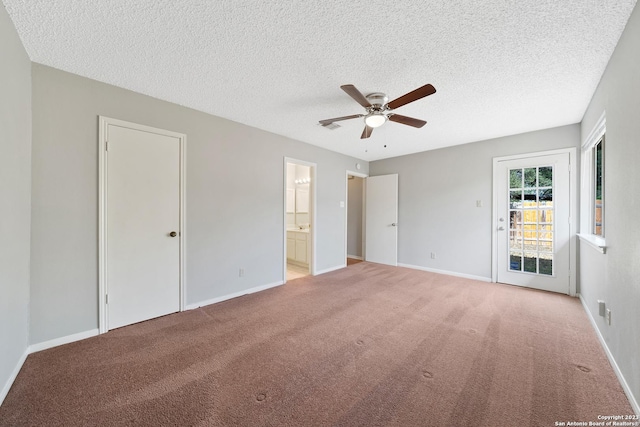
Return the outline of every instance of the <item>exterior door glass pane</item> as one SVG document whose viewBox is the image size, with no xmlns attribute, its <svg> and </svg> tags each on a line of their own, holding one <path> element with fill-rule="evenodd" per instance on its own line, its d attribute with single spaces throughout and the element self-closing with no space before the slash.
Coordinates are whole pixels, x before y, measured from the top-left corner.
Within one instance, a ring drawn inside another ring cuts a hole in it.
<svg viewBox="0 0 640 427">
<path fill-rule="evenodd" d="M 514 191 L 510 191 L 510 207 L 513 208 L 522 208 L 522 190 L 518 190 Z"/>
<path fill-rule="evenodd" d="M 510 199 L 509 224 L 509 270 L 532 274 L 553 275 L 554 240 L 553 235 L 554 208 L 553 202 L 553 166 L 509 170 L 509 195 Z"/>
<path fill-rule="evenodd" d="M 513 169 L 511 170 L 510 171 L 510 187 L 508 188 L 522 188 L 522 170 L 520 169 Z"/>
<path fill-rule="evenodd" d="M 524 177 L 525 187 L 528 188 L 532 188 L 537 186 L 537 168 L 528 168 L 524 169 Z"/>
</svg>

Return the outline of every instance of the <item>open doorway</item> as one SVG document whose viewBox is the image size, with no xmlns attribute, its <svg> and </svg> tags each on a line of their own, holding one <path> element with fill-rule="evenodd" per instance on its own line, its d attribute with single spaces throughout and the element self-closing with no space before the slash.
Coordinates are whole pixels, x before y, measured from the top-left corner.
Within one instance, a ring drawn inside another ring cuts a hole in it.
<svg viewBox="0 0 640 427">
<path fill-rule="evenodd" d="M 313 274 L 313 252 L 314 232 L 313 223 L 314 219 L 315 169 L 315 164 L 292 159 L 285 159 L 285 251 L 284 282 Z"/>
<path fill-rule="evenodd" d="M 346 222 L 346 265 L 349 266 L 363 261 L 365 257 L 365 237 L 364 226 L 365 204 L 365 196 L 366 175 L 348 171 L 347 174 L 347 199 Z"/>
</svg>

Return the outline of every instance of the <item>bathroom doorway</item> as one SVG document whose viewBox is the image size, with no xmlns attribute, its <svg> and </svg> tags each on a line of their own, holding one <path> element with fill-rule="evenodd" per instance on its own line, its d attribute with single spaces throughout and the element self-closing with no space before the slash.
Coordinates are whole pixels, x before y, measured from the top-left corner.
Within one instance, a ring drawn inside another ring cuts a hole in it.
<svg viewBox="0 0 640 427">
<path fill-rule="evenodd" d="M 284 256 L 284 267 L 283 272 L 284 282 L 313 274 L 314 268 L 314 240 L 315 230 L 313 226 L 315 207 L 315 164 L 285 157 L 284 170 L 285 181 Z"/>
</svg>

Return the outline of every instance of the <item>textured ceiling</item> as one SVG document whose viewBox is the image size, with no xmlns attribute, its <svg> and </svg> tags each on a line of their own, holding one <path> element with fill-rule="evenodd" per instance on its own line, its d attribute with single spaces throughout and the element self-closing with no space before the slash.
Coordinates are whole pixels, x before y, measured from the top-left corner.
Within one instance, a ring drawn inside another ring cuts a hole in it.
<svg viewBox="0 0 640 427">
<path fill-rule="evenodd" d="M 3 0 L 27 51 L 33 61 L 166 100 L 366 160 L 373 160 L 579 122 L 586 108 L 634 6 L 636 0 L 451 0 L 325 0 L 321 1 L 207 0 L 38 0 Z M 340 122 L 341 127 L 332 131 L 318 125 L 317 120 L 365 112 L 363 108 L 341 90 L 340 85 L 353 84 L 364 93 L 384 92 L 392 99 L 429 82 L 435 86 L 438 93 L 395 110 L 400 114 L 428 120 L 422 130 L 390 122 L 375 130 L 370 140 L 359 140 L 363 127 L 362 118 Z"/>
</svg>

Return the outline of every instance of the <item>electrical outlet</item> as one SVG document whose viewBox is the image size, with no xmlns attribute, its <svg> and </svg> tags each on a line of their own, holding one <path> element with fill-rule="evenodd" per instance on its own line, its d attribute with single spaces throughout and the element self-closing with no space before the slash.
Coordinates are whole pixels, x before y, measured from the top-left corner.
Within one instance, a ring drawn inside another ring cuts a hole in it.
<svg viewBox="0 0 640 427">
<path fill-rule="evenodd" d="M 610 309 L 606 309 L 606 320 L 608 325 L 611 325 L 611 311 Z"/>
<path fill-rule="evenodd" d="M 436 254 L 435 252 L 431 252 L 431 259 L 436 259 Z"/>
<path fill-rule="evenodd" d="M 240 268 L 239 271 L 239 277 L 244 277 L 245 272 L 243 268 Z"/>
</svg>

